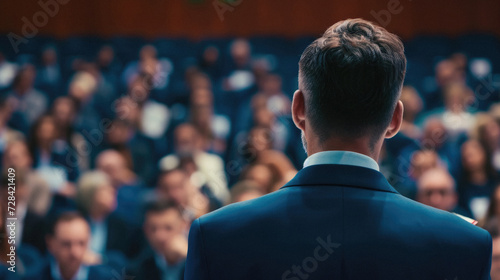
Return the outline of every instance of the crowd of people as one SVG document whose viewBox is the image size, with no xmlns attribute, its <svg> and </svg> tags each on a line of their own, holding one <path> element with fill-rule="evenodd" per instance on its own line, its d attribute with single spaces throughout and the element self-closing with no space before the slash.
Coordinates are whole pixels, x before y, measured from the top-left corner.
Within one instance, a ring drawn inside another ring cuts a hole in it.
<svg viewBox="0 0 500 280">
<path fill-rule="evenodd" d="M 294 127 L 290 114 L 292 92 L 272 55 L 253 54 L 251 43 L 244 39 L 235 39 L 225 48 L 207 44 L 195 59 L 180 63 L 174 58 L 160 56 L 156 46 L 148 44 L 141 47 L 136 60 L 121 62 L 112 45 L 105 44 L 91 57 L 76 57 L 63 65 L 56 44 L 42 46 L 40 53 L 29 59 L 9 60 L 0 50 L 0 166 L 2 173 L 0 219 L 0 278 L 15 279 L 85 279 L 182 279 L 187 248 L 187 236 L 192 220 L 228 204 L 249 200 L 278 190 L 300 170 L 306 155 L 303 149 L 299 130 Z M 491 66 L 486 59 L 472 61 L 463 53 L 454 53 L 440 59 L 429 71 L 434 74 L 430 88 L 407 84 L 402 89 L 401 100 L 405 107 L 403 124 L 399 134 L 385 142 L 379 164 L 382 172 L 400 193 L 427 205 L 475 219 L 494 235 L 494 255 L 499 249 L 498 221 L 500 213 L 500 98 L 497 86 L 484 78 L 491 74 Z M 8 168 L 15 169 L 16 235 L 16 273 L 8 272 L 10 246 L 6 221 L 9 179 Z M 500 263 L 493 257 L 492 277 L 500 277 Z"/>
</svg>

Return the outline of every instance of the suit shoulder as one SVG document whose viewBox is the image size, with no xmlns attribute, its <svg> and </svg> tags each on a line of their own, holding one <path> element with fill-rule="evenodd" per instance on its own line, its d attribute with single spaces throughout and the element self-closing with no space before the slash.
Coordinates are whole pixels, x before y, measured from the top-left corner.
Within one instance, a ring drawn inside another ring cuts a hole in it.
<svg viewBox="0 0 500 280">
<path fill-rule="evenodd" d="M 490 236 L 487 231 L 475 225 L 474 220 L 452 213 L 431 207 L 405 197 L 399 194 L 396 199 L 403 205 L 401 215 L 416 226 L 427 228 L 429 232 L 431 232 L 436 236 L 444 235 L 451 240 L 460 238 L 472 240 L 477 239 L 486 241 Z"/>
<path fill-rule="evenodd" d="M 249 221 L 261 217 L 263 218 L 278 214 L 277 211 L 284 202 L 281 198 L 288 193 L 283 189 L 267 194 L 258 198 L 253 199 L 246 201 L 230 204 L 205 215 L 199 218 L 200 226 L 223 223 L 221 224 L 230 224 L 230 222 L 228 221 L 241 222 Z"/>
</svg>

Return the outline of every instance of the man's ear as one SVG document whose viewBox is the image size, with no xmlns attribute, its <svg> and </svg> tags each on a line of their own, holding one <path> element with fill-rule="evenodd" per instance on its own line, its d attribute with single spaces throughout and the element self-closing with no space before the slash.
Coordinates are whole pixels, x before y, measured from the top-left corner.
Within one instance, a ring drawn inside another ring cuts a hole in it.
<svg viewBox="0 0 500 280">
<path fill-rule="evenodd" d="M 300 90 L 296 90 L 293 96 L 292 107 L 292 115 L 293 121 L 296 126 L 303 131 L 304 131 L 305 127 L 305 98 L 303 92 Z"/>
<path fill-rule="evenodd" d="M 397 134 L 401 127 L 403 119 L 403 113 L 404 109 L 403 104 L 400 100 L 397 103 L 393 113 L 391 121 L 386 131 L 385 138 L 391 138 Z"/>
</svg>

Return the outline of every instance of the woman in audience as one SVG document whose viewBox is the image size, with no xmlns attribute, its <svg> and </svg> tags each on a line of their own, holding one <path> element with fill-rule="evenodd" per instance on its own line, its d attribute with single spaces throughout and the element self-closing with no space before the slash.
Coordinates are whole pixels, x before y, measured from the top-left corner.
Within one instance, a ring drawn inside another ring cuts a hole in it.
<svg viewBox="0 0 500 280">
<path fill-rule="evenodd" d="M 79 168 L 78 157 L 69 148 L 68 143 L 57 139 L 57 125 L 54 117 L 47 114 L 42 116 L 36 121 L 31 130 L 28 143 L 30 152 L 33 159 L 33 166 L 49 184 L 52 189 L 65 196 L 72 196 L 75 191 L 73 183 L 77 180 L 79 173 Z"/>
<path fill-rule="evenodd" d="M 107 260 L 110 265 L 115 265 L 119 268 L 125 265 L 124 255 L 129 253 L 130 240 L 133 229 L 127 222 L 114 213 L 117 205 L 116 191 L 113 187 L 109 178 L 103 171 L 91 171 L 83 174 L 78 181 L 78 191 L 76 197 L 76 201 L 78 208 L 84 215 L 88 219 L 91 230 L 91 235 L 88 252 L 85 259 L 90 264 L 94 264 L 101 263 Z"/>
<path fill-rule="evenodd" d="M 500 171 L 500 126 L 498 122 L 489 114 L 483 113 L 479 113 L 477 116 L 475 125 L 471 131 L 470 136 L 474 139 L 478 140 L 483 146 L 492 159 L 492 164 L 494 168 L 497 172 Z"/>
<path fill-rule="evenodd" d="M 74 122 L 76 117 L 77 111 L 76 101 L 70 97 L 64 96 L 65 97 L 60 97 L 55 100 L 52 106 L 51 114 L 53 117 L 57 127 L 57 140 L 66 143 L 68 149 L 78 158 L 79 170 L 84 171 L 89 169 L 89 144 L 81 134 L 77 132 L 74 126 Z"/>
<path fill-rule="evenodd" d="M 472 212 L 475 219 L 482 219 L 486 213 L 489 202 L 489 198 L 492 193 L 497 177 L 491 163 L 491 158 L 484 147 L 476 140 L 469 140 L 462 145 L 461 150 L 461 160 L 463 168 L 458 184 L 458 189 L 460 197 L 460 205 L 464 208 Z"/>
</svg>

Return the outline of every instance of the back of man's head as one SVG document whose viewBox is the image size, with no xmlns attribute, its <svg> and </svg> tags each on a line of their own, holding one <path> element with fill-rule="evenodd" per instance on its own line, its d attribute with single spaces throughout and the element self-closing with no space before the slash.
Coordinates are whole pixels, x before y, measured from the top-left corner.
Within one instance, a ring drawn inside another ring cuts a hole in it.
<svg viewBox="0 0 500 280">
<path fill-rule="evenodd" d="M 406 61 L 403 44 L 398 37 L 382 28 L 362 19 L 350 19 L 336 23 L 332 26 L 319 38 L 306 48 L 302 55 L 299 63 L 300 73 L 300 89 L 304 92 L 306 104 L 305 112 L 311 124 L 313 131 L 319 136 L 320 140 L 325 140 L 333 136 L 345 139 L 350 139 L 368 135 L 379 138 L 391 121 L 392 115 L 399 97 L 406 70 Z"/>
</svg>

